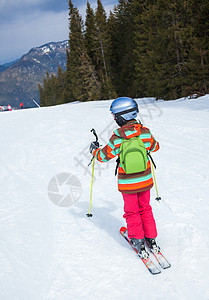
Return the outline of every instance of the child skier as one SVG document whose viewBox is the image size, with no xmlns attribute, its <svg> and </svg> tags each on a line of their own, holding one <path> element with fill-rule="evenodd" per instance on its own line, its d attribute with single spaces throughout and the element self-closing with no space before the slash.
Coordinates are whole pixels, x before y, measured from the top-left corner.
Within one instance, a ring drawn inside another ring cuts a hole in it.
<svg viewBox="0 0 209 300">
<path fill-rule="evenodd" d="M 157 231 L 155 222 L 150 204 L 150 190 L 153 185 L 153 180 L 151 170 L 151 163 L 149 157 L 147 156 L 146 169 L 142 172 L 130 174 L 126 174 L 120 162 L 118 170 L 118 189 L 122 194 L 124 202 L 124 218 L 126 219 L 128 235 L 130 242 L 140 255 L 144 255 L 146 252 L 144 242 L 146 241 L 150 248 L 160 249 L 159 248 L 156 243 Z M 155 140 L 150 131 L 150 130 L 135 120 L 138 112 L 138 106 L 135 100 L 127 97 L 121 97 L 114 100 L 111 105 L 110 110 L 113 115 L 116 122 L 120 127 L 114 131 L 107 145 L 103 149 L 99 148 L 98 142 L 92 142 L 89 150 L 98 161 L 105 162 L 119 155 L 120 148 L 123 140 L 127 140 L 136 137 L 140 138 L 147 151 L 153 152 L 159 150 L 159 143 Z"/>
</svg>

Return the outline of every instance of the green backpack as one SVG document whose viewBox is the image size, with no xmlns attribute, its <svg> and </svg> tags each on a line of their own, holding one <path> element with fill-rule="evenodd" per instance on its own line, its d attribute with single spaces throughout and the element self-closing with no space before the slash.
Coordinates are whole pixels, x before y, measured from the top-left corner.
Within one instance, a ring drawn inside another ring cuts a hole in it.
<svg viewBox="0 0 209 300">
<path fill-rule="evenodd" d="M 120 160 L 121 165 L 124 170 L 126 174 L 129 174 L 141 172 L 145 171 L 147 168 L 147 151 L 143 142 L 140 138 L 141 137 L 132 137 L 134 138 L 127 139 L 123 139 L 120 148 L 119 152 Z"/>
</svg>

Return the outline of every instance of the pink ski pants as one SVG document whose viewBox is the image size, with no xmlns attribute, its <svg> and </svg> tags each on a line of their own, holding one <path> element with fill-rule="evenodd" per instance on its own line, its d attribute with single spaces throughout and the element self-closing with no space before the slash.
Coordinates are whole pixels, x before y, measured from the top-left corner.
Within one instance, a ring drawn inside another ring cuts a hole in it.
<svg viewBox="0 0 209 300">
<path fill-rule="evenodd" d="M 122 193 L 124 201 L 124 211 L 125 213 L 123 217 L 126 219 L 128 234 L 129 238 L 143 239 L 144 237 L 151 238 L 157 238 L 157 233 L 156 224 L 153 216 L 152 209 L 150 205 L 150 190 L 131 194 L 126 194 Z"/>
</svg>

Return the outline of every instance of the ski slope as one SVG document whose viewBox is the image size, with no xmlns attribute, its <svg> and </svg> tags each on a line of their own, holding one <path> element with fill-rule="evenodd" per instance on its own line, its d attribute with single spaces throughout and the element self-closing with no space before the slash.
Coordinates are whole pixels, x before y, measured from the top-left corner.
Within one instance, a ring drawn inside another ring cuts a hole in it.
<svg viewBox="0 0 209 300">
<path fill-rule="evenodd" d="M 119 235 L 119 227 L 126 225 L 123 216 L 123 203 L 121 195 L 117 190 L 117 180 L 114 174 L 115 160 L 105 164 L 95 163 L 95 178 L 93 189 L 92 210 L 93 218 L 86 218 L 89 209 L 90 187 L 92 166 L 87 166 L 91 158 L 88 152 L 89 143 L 95 139 L 90 130 L 94 127 L 99 136 L 101 144 L 105 144 L 116 126 L 109 111 L 110 101 L 68 104 L 55 107 L 41 108 L 0 113 L 1 142 L 0 153 L 0 173 L 1 191 L 0 214 L 0 300 L 43 300 L 47 299 L 62 300 L 90 300 L 105 299 L 136 300 L 140 299 L 165 300 L 209 299 L 209 199 L 208 195 L 209 189 L 209 95 L 196 99 L 182 99 L 167 102 L 150 99 L 138 99 L 141 119 L 144 125 L 150 128 L 155 137 L 160 143 L 160 151 L 152 155 L 157 165 L 156 175 L 161 202 L 155 201 L 156 193 L 153 187 L 151 202 L 158 229 L 158 242 L 165 256 L 173 266 L 155 277 L 149 273 L 125 240 Z M 64 174 L 69 177 L 69 184 L 63 184 L 52 192 L 55 182 Z M 75 179 L 77 189 L 73 190 L 72 178 Z M 48 190 L 52 193 L 49 199 Z M 71 204 L 70 199 L 76 203 Z"/>
</svg>

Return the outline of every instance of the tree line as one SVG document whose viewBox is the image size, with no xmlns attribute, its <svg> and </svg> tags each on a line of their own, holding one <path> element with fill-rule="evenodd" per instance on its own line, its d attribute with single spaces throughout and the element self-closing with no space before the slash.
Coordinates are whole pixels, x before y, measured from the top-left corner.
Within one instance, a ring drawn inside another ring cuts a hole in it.
<svg viewBox="0 0 209 300">
<path fill-rule="evenodd" d="M 209 0 L 156 0 L 119 0 L 113 11 L 107 16 L 101 0 L 97 0 L 97 7 L 94 11 L 87 0 L 85 23 L 74 4 L 69 0 L 69 46 L 67 50 L 66 71 L 59 67 L 56 75 L 47 73 L 43 81 L 43 86 L 39 85 L 40 102 L 41 106 L 55 105 L 75 101 L 89 101 L 101 99 L 111 99 L 119 96 L 140 97 L 149 96 L 168 100 L 193 95 L 203 95 L 209 92 Z"/>
</svg>

